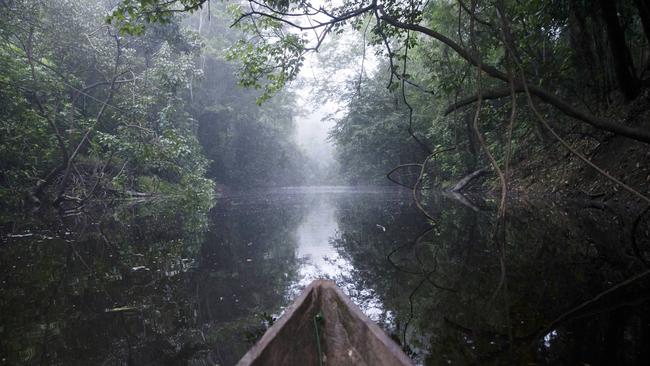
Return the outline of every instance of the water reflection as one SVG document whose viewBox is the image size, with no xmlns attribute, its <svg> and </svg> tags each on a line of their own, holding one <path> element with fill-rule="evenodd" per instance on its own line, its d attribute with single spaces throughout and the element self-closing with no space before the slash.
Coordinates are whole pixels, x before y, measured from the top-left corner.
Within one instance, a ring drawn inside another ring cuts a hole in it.
<svg viewBox="0 0 650 366">
<path fill-rule="evenodd" d="M 444 195 L 430 194 L 425 204 L 437 219 L 434 227 L 417 212 L 407 189 L 319 187 L 232 192 L 224 195 L 210 212 L 169 202 L 102 206 L 80 213 L 2 216 L 2 240 L 0 244 L 0 363 L 10 365 L 54 364 L 77 365 L 233 365 L 303 286 L 318 277 L 332 278 L 420 364 L 642 364 L 650 361 L 650 275 L 593 298 L 645 270 L 639 256 L 649 260 L 650 244 L 647 219 L 636 225 L 636 249 L 629 244 L 635 216 L 630 212 L 542 200 L 510 203 L 505 248 L 492 241 L 495 221 L 491 201 L 461 203 Z"/>
<path fill-rule="evenodd" d="M 375 289 L 387 309 L 394 309 L 396 335 L 419 362 L 429 364 L 643 364 L 648 362 L 649 308 L 648 304 L 649 284 L 647 277 L 624 286 L 607 296 L 597 297 L 600 293 L 644 271 L 642 262 L 632 256 L 629 233 L 633 214 L 620 215 L 613 210 L 596 210 L 568 203 L 556 204 L 546 201 L 510 203 L 505 248 L 493 242 L 494 212 L 477 210 L 456 203 L 443 195 L 430 196 L 428 205 L 438 219 L 434 230 L 426 231 L 416 240 L 394 240 L 383 235 L 373 235 L 375 229 L 358 219 L 342 227 L 338 245 L 345 249 L 364 286 Z M 408 233 L 417 232 L 420 228 L 399 215 L 396 221 Z M 366 209 L 356 204 L 351 218 L 359 218 Z M 649 255 L 648 236 L 644 233 L 644 254 Z M 478 206 L 489 207 L 489 203 Z"/>
<path fill-rule="evenodd" d="M 392 326 L 391 312 L 386 310 L 381 300 L 372 289 L 357 281 L 356 270 L 346 253 L 346 249 L 338 245 L 341 234 L 338 226 L 346 226 L 351 219 L 346 216 L 349 210 L 344 204 L 354 202 L 359 205 L 362 201 L 375 202 L 377 211 L 393 202 L 403 206 L 411 198 L 403 191 L 394 189 L 365 187 L 360 188 L 342 187 L 305 187 L 301 188 L 286 188 L 283 193 L 291 192 L 299 194 L 307 210 L 296 230 L 297 246 L 296 253 L 301 263 L 297 276 L 287 293 L 289 298 L 293 298 L 314 279 L 325 278 L 335 281 L 363 310 L 372 320 L 383 323 L 387 327 Z M 366 214 L 363 219 L 372 221 L 379 232 L 386 232 L 386 223 L 380 219 L 375 220 Z"/>
<path fill-rule="evenodd" d="M 334 205 L 330 200 L 330 196 L 318 195 L 310 204 L 309 210 L 296 230 L 297 245 L 296 254 L 303 262 L 299 272 L 299 285 L 303 287 L 315 279 L 322 278 L 333 278 L 340 277 L 350 271 L 350 263 L 341 257 L 335 248 L 330 243 L 330 239 L 338 232 L 338 224 Z"/>
</svg>

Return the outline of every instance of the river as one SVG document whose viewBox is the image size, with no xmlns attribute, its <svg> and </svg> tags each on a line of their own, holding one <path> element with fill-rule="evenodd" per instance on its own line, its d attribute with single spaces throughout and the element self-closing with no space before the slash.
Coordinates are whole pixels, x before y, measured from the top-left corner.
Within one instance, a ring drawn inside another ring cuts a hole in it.
<svg viewBox="0 0 650 366">
<path fill-rule="evenodd" d="M 650 249 L 647 220 L 636 224 L 624 206 L 614 209 L 552 199 L 516 200 L 508 204 L 505 240 L 494 241 L 496 206 L 492 199 L 461 202 L 445 194 L 426 192 L 426 206 L 436 221 L 433 225 L 418 211 L 408 190 L 380 187 L 298 187 L 226 192 L 209 212 L 196 208 L 191 201 L 116 202 L 99 204 L 81 211 L 3 214 L 0 247 L 0 365 L 233 365 L 308 282 L 317 278 L 331 278 L 419 364 L 435 365 L 464 364 L 650 364 L 650 278 L 640 257 L 647 260 Z M 632 227 L 637 236 L 631 241 Z"/>
</svg>

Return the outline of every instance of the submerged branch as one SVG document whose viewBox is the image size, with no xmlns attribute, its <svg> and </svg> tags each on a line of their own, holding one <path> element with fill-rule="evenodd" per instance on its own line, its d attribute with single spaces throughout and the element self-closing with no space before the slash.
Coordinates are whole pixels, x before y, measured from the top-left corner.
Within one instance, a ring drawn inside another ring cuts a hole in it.
<svg viewBox="0 0 650 366">
<path fill-rule="evenodd" d="M 392 182 L 401 186 L 409 189 L 413 189 L 413 187 L 402 183 L 393 178 L 392 179 L 392 174 L 398 170 L 404 168 L 409 167 L 413 167 L 418 166 L 416 167 L 422 168 L 422 164 L 416 163 L 408 163 L 410 164 L 406 164 L 398 165 L 398 166 L 394 168 L 386 174 L 387 179 Z"/>
<path fill-rule="evenodd" d="M 464 190 L 469 183 L 470 183 L 477 178 L 487 173 L 489 169 L 485 168 L 481 168 L 469 174 L 464 177 L 455 185 L 451 188 L 451 192 L 458 193 Z"/>
</svg>

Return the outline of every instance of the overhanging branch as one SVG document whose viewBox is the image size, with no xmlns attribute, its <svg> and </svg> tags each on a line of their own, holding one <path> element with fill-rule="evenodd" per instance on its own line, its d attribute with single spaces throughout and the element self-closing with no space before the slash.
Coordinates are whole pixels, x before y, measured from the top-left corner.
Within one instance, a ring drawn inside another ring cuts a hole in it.
<svg viewBox="0 0 650 366">
<path fill-rule="evenodd" d="M 534 85 L 526 84 L 526 86 L 531 93 L 545 103 L 552 105 L 566 115 L 589 124 L 600 129 L 608 131 L 640 141 L 650 144 L 650 130 L 646 129 L 626 126 L 616 121 L 592 115 L 589 113 L 575 108 L 549 91 Z M 490 65 L 483 64 L 481 60 L 476 57 L 470 52 L 451 39 L 436 31 L 417 24 L 413 24 L 405 23 L 387 15 L 380 6 L 381 20 L 395 27 L 403 29 L 412 30 L 431 37 L 443 43 L 454 50 L 457 54 L 474 66 L 478 67 L 488 75 L 499 80 L 506 82 L 510 81 L 507 74 Z M 516 90 L 524 89 L 524 85 L 520 82 L 515 84 Z"/>
<path fill-rule="evenodd" d="M 480 95 L 476 94 L 464 98 L 448 106 L 444 111 L 444 115 L 447 115 L 461 108 L 469 105 L 475 103 L 478 99 Z M 510 87 L 509 87 L 484 91 L 481 94 L 482 99 L 487 100 L 495 99 L 499 99 L 505 97 L 510 96 L 512 91 Z M 521 90 L 515 89 L 517 93 L 525 91 L 522 88 Z"/>
</svg>

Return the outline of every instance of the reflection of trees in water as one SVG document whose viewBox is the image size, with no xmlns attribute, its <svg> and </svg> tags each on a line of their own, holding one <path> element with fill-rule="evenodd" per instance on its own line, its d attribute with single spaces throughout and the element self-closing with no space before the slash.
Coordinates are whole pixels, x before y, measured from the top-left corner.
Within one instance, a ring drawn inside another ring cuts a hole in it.
<svg viewBox="0 0 650 366">
<path fill-rule="evenodd" d="M 188 284 L 187 271 L 191 270 L 205 221 L 205 210 L 187 210 L 176 202 L 159 202 L 139 205 L 125 205 L 115 208 L 95 207 L 83 212 L 71 212 L 66 214 L 44 213 L 39 217 L 15 217 L 6 227 L 11 234 L 4 237 L 0 255 L 0 275 L 2 279 L 0 313 L 3 334 L 0 348 L 10 364 L 30 364 L 35 363 L 77 365 L 102 364 L 172 364 L 189 356 L 193 346 L 191 331 L 193 299 L 186 295 Z"/>
<path fill-rule="evenodd" d="M 206 209 L 171 201 L 97 208 L 68 214 L 46 213 L 39 217 L 4 218 L 3 231 L 11 234 L 2 238 L 0 249 L 0 300 L 0 352 L 10 364 L 31 364 L 35 363 L 75 365 L 109 364 L 156 365 L 200 364 L 207 361 L 233 365 L 250 345 L 249 341 L 263 330 L 263 313 L 274 314 L 285 302 L 284 291 L 293 279 L 298 265 L 295 256 L 295 230 L 301 219 L 302 208 L 279 200 L 271 201 L 262 196 L 243 201 L 225 199 L 208 215 Z"/>
<path fill-rule="evenodd" d="M 284 302 L 285 289 L 294 281 L 299 264 L 295 256 L 295 232 L 306 210 L 304 197 L 264 196 L 224 199 L 210 214 L 170 202 L 166 205 L 136 205 L 87 211 L 91 214 L 45 214 L 41 217 L 3 219 L 3 235 L 0 247 L 0 352 L 12 364 L 56 363 L 69 365 L 110 364 L 180 364 L 207 359 L 224 364 L 233 363 L 250 346 L 245 337 L 261 330 L 261 313 L 275 313 Z M 496 250 L 490 239 L 494 220 L 490 211 L 477 212 L 434 195 L 428 205 L 439 219 L 434 231 L 412 205 L 408 194 L 400 197 L 361 194 L 336 201 L 339 232 L 332 240 L 342 256 L 353 265 L 351 277 L 342 280 L 354 284 L 356 299 L 369 303 L 379 298 L 389 330 L 398 339 L 406 338 L 412 351 L 426 363 L 472 363 L 635 364 L 648 360 L 648 294 L 647 278 L 623 286 L 595 301 L 587 300 L 644 270 L 629 243 L 632 223 L 610 210 L 579 209 L 540 203 L 530 204 L 514 203 L 509 206 L 506 278 L 502 290 L 494 296 L 502 275 Z M 647 221 L 637 228 L 639 251 L 648 256 Z"/>
<path fill-rule="evenodd" d="M 233 364 L 250 345 L 246 337 L 253 337 L 263 328 L 260 314 L 273 313 L 284 303 L 284 290 L 293 278 L 296 268 L 294 231 L 300 220 L 301 211 L 295 207 L 281 206 L 279 202 L 269 202 L 238 209 L 226 200 L 208 217 L 205 210 L 196 211 L 170 202 L 166 205 L 150 204 L 123 206 L 116 209 L 98 208 L 100 214 L 76 213 L 63 219 L 57 214 L 49 214 L 32 221 L 22 218 L 5 225 L 11 236 L 3 238 L 0 256 L 2 337 L 0 353 L 9 356 L 10 363 L 59 363 L 69 365 L 114 364 L 146 364 L 173 365 L 209 359 L 223 364 Z"/>
<path fill-rule="evenodd" d="M 337 211 L 339 220 L 337 236 L 331 242 L 339 251 L 340 255 L 352 263 L 351 277 L 341 281 L 351 283 L 355 289 L 373 289 L 373 295 L 380 298 L 386 310 L 404 309 L 404 304 L 401 300 L 408 296 L 407 286 L 397 285 L 407 283 L 412 277 L 408 269 L 404 271 L 392 265 L 387 259 L 393 248 L 400 247 L 405 248 L 422 232 L 430 228 L 424 218 L 417 214 L 415 206 L 410 204 L 410 195 L 405 195 L 395 200 L 378 200 L 372 195 L 361 195 L 355 198 L 337 201 Z M 396 324 L 386 324 L 390 333 L 397 333 L 401 324 L 404 320 L 401 313 L 394 319 L 381 319 L 381 321 L 393 320 Z M 356 303 L 362 303 L 370 300 L 363 297 L 361 293 L 350 293 Z M 402 257 L 404 253 L 399 253 L 397 257 Z"/>
<path fill-rule="evenodd" d="M 198 300 L 197 320 L 208 343 L 213 345 L 210 358 L 220 364 L 234 364 L 252 344 L 251 341 L 263 331 L 261 326 L 266 314 L 274 314 L 285 302 L 285 290 L 294 279 L 299 264 L 295 256 L 295 232 L 303 213 L 302 208 L 279 200 L 268 200 L 258 197 L 244 197 L 240 199 L 226 199 L 213 211 L 211 227 L 201 251 L 199 266 L 192 279 Z"/>
<path fill-rule="evenodd" d="M 343 204 L 339 234 L 335 241 L 338 248 L 353 263 L 357 285 L 374 289 L 387 310 L 393 311 L 396 337 L 402 340 L 406 337 L 409 346 L 426 364 L 455 363 L 494 363 L 519 364 L 527 362 L 571 364 L 636 364 L 650 360 L 648 353 L 649 333 L 648 278 L 636 281 L 571 312 L 566 313 L 603 291 L 644 270 L 633 255 L 628 234 L 632 225 L 610 211 L 570 208 L 541 203 L 532 204 L 514 203 L 509 207 L 504 282 L 497 249 L 492 240 L 494 213 L 488 211 L 476 212 L 435 195 L 427 205 L 439 214 L 436 227 L 428 232 L 412 207 L 398 205 L 382 208 L 362 200 Z M 376 223 L 386 223 L 386 233 L 376 229 Z M 640 248 L 649 248 L 645 242 Z"/>
</svg>

